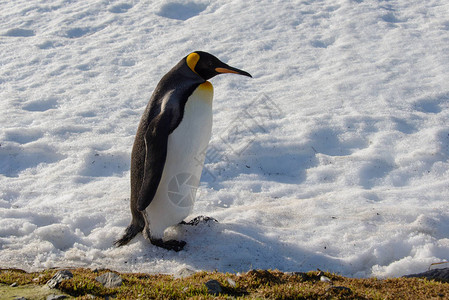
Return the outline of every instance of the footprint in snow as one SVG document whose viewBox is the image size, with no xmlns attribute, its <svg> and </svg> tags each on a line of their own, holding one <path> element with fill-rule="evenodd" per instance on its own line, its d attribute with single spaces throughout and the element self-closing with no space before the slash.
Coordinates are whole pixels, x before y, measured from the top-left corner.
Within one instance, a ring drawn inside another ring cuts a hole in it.
<svg viewBox="0 0 449 300">
<path fill-rule="evenodd" d="M 32 101 L 23 106 L 22 109 L 33 112 L 43 112 L 57 107 L 57 100 L 54 98 L 47 98 L 49 99 L 45 99 L 34 101 Z"/>
<path fill-rule="evenodd" d="M 66 30 L 64 36 L 68 38 L 79 38 L 84 36 L 93 34 L 99 31 L 100 31 L 106 27 L 106 25 L 100 25 L 102 26 L 92 27 L 79 27 L 71 28 Z"/>
<path fill-rule="evenodd" d="M 431 98 L 427 98 L 421 99 L 415 102 L 414 104 L 414 108 L 418 111 L 426 113 L 430 113 L 437 114 L 441 112 L 442 110 L 442 106 L 441 108 L 442 103 L 446 103 L 449 98 L 449 92 L 448 94 L 444 94 Z"/>
<path fill-rule="evenodd" d="M 391 120 L 395 127 L 395 129 L 405 134 L 412 134 L 417 132 L 419 130 L 412 124 L 414 123 L 410 122 L 414 120 L 403 119 L 395 117 L 391 117 Z"/>
<path fill-rule="evenodd" d="M 109 12 L 116 13 L 125 13 L 134 6 L 130 5 L 132 4 L 123 3 L 121 4 L 115 5 L 108 9 Z"/>
<path fill-rule="evenodd" d="M 207 8 L 207 5 L 198 3 L 190 2 L 185 3 L 171 2 L 173 3 L 168 3 L 162 6 L 160 10 L 156 14 L 160 16 L 172 19 L 183 20 L 183 21 L 189 19 L 198 15 Z"/>
<path fill-rule="evenodd" d="M 397 18 L 393 13 L 389 13 L 387 14 L 383 16 L 382 15 L 382 20 L 388 23 L 398 23 L 403 22 Z"/>
<path fill-rule="evenodd" d="M 365 142 L 361 141 L 361 140 L 354 144 L 349 144 L 341 141 L 339 137 L 337 132 L 330 128 L 324 127 L 323 128 L 317 129 L 310 133 L 309 140 L 310 138 L 310 144 L 313 148 L 314 152 L 323 154 L 331 156 L 343 156 L 350 155 L 357 149 L 363 146 Z"/>
<path fill-rule="evenodd" d="M 37 129 L 33 129 L 15 128 L 16 129 L 11 129 L 7 130 L 3 139 L 2 140 L 15 142 L 21 144 L 26 144 L 37 140 L 44 136 L 42 131 Z"/>
<path fill-rule="evenodd" d="M 329 12 L 333 12 L 339 9 L 340 9 L 341 6 L 339 5 L 335 5 L 333 6 L 329 6 L 324 9 Z"/>
<path fill-rule="evenodd" d="M 367 162 L 364 162 L 362 166 L 359 171 L 358 177 L 359 179 L 359 183 L 362 187 L 366 189 L 370 189 L 380 184 L 382 179 L 386 177 L 394 168 L 391 164 L 385 161 L 379 159 L 375 159 Z"/>
<path fill-rule="evenodd" d="M 322 39 L 317 39 L 312 41 L 311 44 L 313 47 L 318 48 L 327 48 L 333 44 L 334 44 L 335 40 L 335 38 L 331 37 L 332 38 Z"/>
<path fill-rule="evenodd" d="M 82 28 L 78 27 L 76 28 L 68 29 L 66 32 L 66 37 L 71 38 L 78 38 L 90 33 L 90 28 L 88 27 Z"/>
<path fill-rule="evenodd" d="M 415 109 L 421 112 L 427 113 L 431 113 L 436 114 L 441 112 L 441 109 L 440 104 L 432 101 L 422 100 L 424 101 L 419 101 L 416 103 L 415 104 Z"/>
<path fill-rule="evenodd" d="M 9 30 L 4 34 L 3 34 L 4 36 L 15 37 L 28 37 L 35 36 L 35 32 L 33 30 L 17 28 L 14 28 Z"/>
<path fill-rule="evenodd" d="M 59 43 L 51 41 L 45 41 L 45 42 L 36 45 L 39 49 L 46 50 L 44 49 L 49 49 L 61 46 Z"/>
</svg>

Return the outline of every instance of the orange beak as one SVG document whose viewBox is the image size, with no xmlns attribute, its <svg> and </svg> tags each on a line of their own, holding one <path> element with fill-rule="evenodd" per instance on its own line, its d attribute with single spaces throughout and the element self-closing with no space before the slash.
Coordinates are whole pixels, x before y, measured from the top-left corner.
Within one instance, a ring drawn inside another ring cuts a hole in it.
<svg viewBox="0 0 449 300">
<path fill-rule="evenodd" d="M 242 75 L 250 77 L 252 77 L 248 72 L 234 68 L 232 67 L 229 66 L 225 67 L 221 67 L 215 68 L 215 71 L 219 73 L 230 73 Z"/>
</svg>

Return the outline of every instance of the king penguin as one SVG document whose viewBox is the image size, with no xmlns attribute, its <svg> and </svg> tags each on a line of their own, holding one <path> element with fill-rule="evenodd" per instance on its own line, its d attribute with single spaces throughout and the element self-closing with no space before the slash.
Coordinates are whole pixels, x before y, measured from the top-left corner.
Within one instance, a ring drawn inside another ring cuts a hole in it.
<svg viewBox="0 0 449 300">
<path fill-rule="evenodd" d="M 231 73 L 252 77 L 249 73 L 227 65 L 214 56 L 206 52 L 196 51 L 181 59 L 159 82 L 152 95 L 140 121 L 133 145 L 131 159 L 131 191 L 130 204 L 132 219 L 123 236 L 113 244 L 117 246 L 125 245 L 140 232 L 154 245 L 170 250 L 181 251 L 185 245 L 185 241 L 169 240 L 163 240 L 165 230 L 169 227 L 181 223 L 192 211 L 196 191 L 204 164 L 205 152 L 210 139 L 212 126 L 212 109 L 213 89 L 212 85 L 208 80 L 217 75 L 224 73 Z M 181 192 L 180 187 L 189 187 Z"/>
</svg>

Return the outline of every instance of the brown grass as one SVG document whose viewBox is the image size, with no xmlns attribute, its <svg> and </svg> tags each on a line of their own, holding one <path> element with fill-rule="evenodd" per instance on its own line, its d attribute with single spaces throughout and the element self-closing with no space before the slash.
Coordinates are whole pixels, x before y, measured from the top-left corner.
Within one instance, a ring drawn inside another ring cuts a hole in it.
<svg viewBox="0 0 449 300">
<path fill-rule="evenodd" d="M 289 274 L 276 271 L 254 270 L 241 274 L 234 274 L 214 272 L 200 272 L 186 278 L 176 279 L 170 275 L 156 275 L 129 273 L 120 274 L 123 280 L 122 286 L 117 288 L 105 288 L 94 279 L 109 270 L 94 271 L 87 269 L 72 269 L 73 278 L 64 281 L 59 285 L 59 290 L 73 297 L 80 299 L 91 299 L 91 295 L 98 297 L 112 296 L 118 299 L 225 299 L 233 298 L 252 299 L 449 299 L 449 283 L 433 281 L 416 278 L 396 278 L 381 280 L 375 278 L 363 279 L 348 278 L 333 274 L 314 271 L 306 273 Z M 14 283 L 29 288 L 41 288 L 58 270 L 46 270 L 41 272 L 29 273 L 15 269 L 1 269 L 0 274 L 0 298 L 7 294 L 2 291 L 18 289 L 9 286 Z M 222 285 L 222 293 L 218 295 L 209 295 L 205 283 L 210 280 L 216 280 Z M 320 281 L 322 275 L 330 279 L 333 283 Z M 52 289 L 49 294 L 56 292 Z"/>
</svg>

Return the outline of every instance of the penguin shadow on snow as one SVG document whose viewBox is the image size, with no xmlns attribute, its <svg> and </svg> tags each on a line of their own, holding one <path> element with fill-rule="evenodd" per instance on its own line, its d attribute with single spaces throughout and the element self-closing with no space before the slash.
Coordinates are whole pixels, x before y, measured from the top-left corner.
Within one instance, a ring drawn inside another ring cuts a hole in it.
<svg viewBox="0 0 449 300">
<path fill-rule="evenodd" d="M 341 265 L 343 269 L 344 263 L 337 259 L 318 253 L 314 253 L 291 243 L 280 242 L 276 237 L 269 237 L 264 232 L 264 227 L 253 224 L 230 224 L 210 222 L 201 223 L 197 226 L 181 226 L 182 237 L 187 243 L 186 248 L 172 257 L 181 263 L 189 265 L 196 269 L 203 270 L 216 270 L 222 272 L 240 272 L 252 269 L 279 269 L 283 271 L 307 271 L 318 268 L 325 269 L 329 266 Z M 342 272 L 344 269 L 331 271 Z"/>
<path fill-rule="evenodd" d="M 327 126 L 322 126 L 309 130 L 308 134 L 300 141 L 283 140 L 276 138 L 272 132 L 267 143 L 266 136 L 257 133 L 253 136 L 245 136 L 244 139 L 249 140 L 247 147 L 242 153 L 236 153 L 229 147 L 227 152 L 214 161 L 208 161 L 206 155 L 206 163 L 212 163 L 212 165 L 206 165 L 206 170 L 203 174 L 202 181 L 212 188 L 221 188 L 220 182 L 240 176 L 242 174 L 257 174 L 265 180 L 273 181 L 282 183 L 299 184 L 305 181 L 307 176 L 307 170 L 318 165 L 317 154 L 322 154 L 330 156 L 345 156 L 350 155 L 357 150 L 368 147 L 368 141 L 355 134 L 349 139 L 344 139 L 340 138 L 340 134 L 348 132 L 342 131 L 338 131 Z M 226 165 L 214 170 L 211 168 L 220 161 L 227 161 Z M 374 128 L 368 130 L 375 132 Z M 361 126 L 357 122 L 356 126 Z"/>
<path fill-rule="evenodd" d="M 232 152 L 226 156 L 227 165 L 217 170 L 212 170 L 205 166 L 206 171 L 203 171 L 202 181 L 210 187 L 218 189 L 224 186 L 219 182 L 230 180 L 243 174 L 253 174 L 261 176 L 265 180 L 283 183 L 299 184 L 306 179 L 306 170 L 316 165 L 317 161 L 314 150 L 309 146 L 299 144 L 293 145 L 271 142 L 269 146 L 257 141 L 253 141 L 241 155 Z"/>
</svg>

